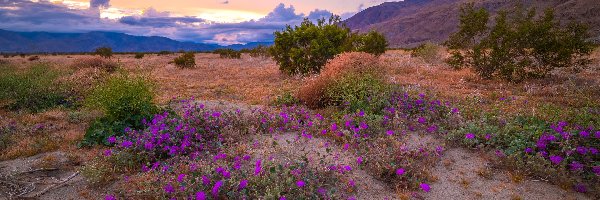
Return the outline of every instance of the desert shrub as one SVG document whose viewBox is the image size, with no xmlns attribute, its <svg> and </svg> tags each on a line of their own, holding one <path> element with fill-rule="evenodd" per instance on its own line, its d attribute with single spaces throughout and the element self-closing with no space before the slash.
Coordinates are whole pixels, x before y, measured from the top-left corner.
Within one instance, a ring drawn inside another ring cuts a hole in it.
<svg viewBox="0 0 600 200">
<path fill-rule="evenodd" d="M 384 79 L 385 68 L 378 58 L 370 54 L 353 52 L 355 53 L 344 53 L 331 60 L 325 67 L 320 75 L 314 79 L 310 81 L 300 89 L 298 97 L 301 101 L 310 107 L 338 106 L 348 108 L 350 112 L 354 112 L 358 109 L 362 110 L 375 112 L 380 111 L 386 99 L 388 88 L 385 78 Z"/>
<path fill-rule="evenodd" d="M 252 57 L 258 57 L 263 58 L 270 57 L 269 50 L 270 47 L 262 45 L 258 45 L 258 46 L 250 50 L 249 51 L 249 55 Z"/>
<path fill-rule="evenodd" d="M 42 64 L 36 64 L 24 70 L 18 70 L 15 68 L 8 66 L 0 66 L 0 100 L 9 101 L 7 108 L 14 110 L 26 110 L 34 112 L 38 112 L 50 108 L 56 107 L 62 105 L 70 105 L 67 100 L 68 96 L 65 89 L 66 84 L 62 84 L 57 81 L 61 74 L 62 73 L 46 65 Z"/>
<path fill-rule="evenodd" d="M 4 59 L 5 58 L 9 58 L 11 56 L 8 54 L 3 54 Z"/>
<path fill-rule="evenodd" d="M 30 56 L 28 59 L 28 61 L 35 61 L 40 59 L 39 56 Z"/>
<path fill-rule="evenodd" d="M 142 59 L 145 55 L 144 53 L 136 53 L 134 57 L 134 58 L 138 59 Z"/>
<path fill-rule="evenodd" d="M 103 112 L 104 116 L 94 121 L 87 130 L 82 145 L 107 144 L 106 138 L 116 135 L 123 135 L 126 128 L 143 128 L 142 120 L 149 118 L 159 110 L 154 103 L 154 94 L 152 89 L 152 85 L 147 78 L 139 76 L 134 76 L 123 73 L 124 74 L 118 74 L 108 78 L 106 82 L 94 88 L 85 100 L 86 106 L 93 109 L 97 109 Z"/>
<path fill-rule="evenodd" d="M 336 55 L 349 50 L 347 44 L 350 37 L 350 31 L 347 27 L 339 26 L 341 21 L 339 17 L 333 16 L 327 21 L 322 18 L 315 24 L 306 18 L 299 26 L 292 27 L 288 25 L 285 30 L 275 32 L 275 39 L 274 44 L 271 48 L 271 54 L 279 65 L 281 71 L 288 74 L 299 74 L 318 73 L 325 64 Z"/>
<path fill-rule="evenodd" d="M 218 49 L 213 52 L 220 55 L 220 58 L 233 59 L 240 59 L 241 57 L 241 52 L 231 49 Z"/>
<path fill-rule="evenodd" d="M 556 68 L 576 67 L 584 65 L 589 61 L 586 57 L 592 50 L 592 44 L 587 39 L 587 27 L 579 24 L 571 23 L 567 26 L 563 27 L 556 21 L 552 10 L 547 10 L 537 19 L 535 9 L 526 10 L 521 6 L 517 6 L 515 10 L 499 12 L 492 27 L 488 27 L 489 13 L 484 9 L 475 9 L 473 4 L 467 4 L 461 9 L 459 31 L 453 34 L 447 42 L 447 46 L 453 50 L 453 54 L 464 56 L 464 64 L 472 68 L 483 78 L 497 77 L 507 81 L 518 82 L 526 79 L 543 77 Z"/>
<path fill-rule="evenodd" d="M 112 48 L 108 47 L 100 47 L 96 49 L 95 50 L 94 54 L 107 59 L 112 57 L 113 53 Z"/>
<path fill-rule="evenodd" d="M 196 66 L 195 59 L 195 54 L 192 52 L 187 52 L 174 59 L 174 61 L 175 65 L 181 68 L 192 68 Z"/>
<path fill-rule="evenodd" d="M 443 50 L 441 46 L 435 44 L 430 42 L 425 42 L 427 43 L 422 44 L 411 51 L 411 56 L 413 57 L 417 57 L 422 59 L 426 62 L 432 64 L 436 64 L 441 63 L 441 62 L 443 55 Z"/>
<path fill-rule="evenodd" d="M 277 96 L 273 102 L 274 105 L 279 106 L 288 106 L 297 104 L 299 101 L 293 94 L 293 93 L 289 91 L 286 91 L 281 94 Z"/>
<path fill-rule="evenodd" d="M 356 39 L 353 39 L 352 44 L 355 51 L 369 53 L 378 56 L 385 53 L 388 43 L 383 35 L 375 31 L 371 31 L 366 34 L 360 34 L 354 33 L 353 36 Z"/>
<path fill-rule="evenodd" d="M 168 55 L 173 54 L 173 52 L 167 51 L 160 51 L 156 54 L 159 55 Z"/>
<path fill-rule="evenodd" d="M 77 69 L 90 68 L 99 69 L 111 73 L 109 72 L 114 72 L 118 70 L 120 65 L 116 62 L 109 60 L 108 60 L 101 58 L 93 57 L 95 58 L 84 58 L 75 60 L 71 65 L 71 68 Z"/>
</svg>

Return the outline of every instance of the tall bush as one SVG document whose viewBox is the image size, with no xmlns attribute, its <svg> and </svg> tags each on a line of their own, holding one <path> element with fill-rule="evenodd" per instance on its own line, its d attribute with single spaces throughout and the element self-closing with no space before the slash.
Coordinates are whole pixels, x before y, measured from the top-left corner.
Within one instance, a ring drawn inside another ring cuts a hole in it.
<svg viewBox="0 0 600 200">
<path fill-rule="evenodd" d="M 453 34 L 446 44 L 452 51 L 452 56 L 449 63 L 455 66 L 463 65 L 473 68 L 482 78 L 490 78 L 497 77 L 507 81 L 518 82 L 530 78 L 537 78 L 546 76 L 552 69 L 583 65 L 588 61 L 586 57 L 593 49 L 591 44 L 587 39 L 587 27 L 580 24 L 571 23 L 566 26 L 562 26 L 556 21 L 552 10 L 546 10 L 542 16 L 536 18 L 536 12 L 533 8 L 528 10 L 518 5 L 514 10 L 499 12 L 492 26 L 488 26 L 489 14 L 485 9 L 475 9 L 473 4 L 467 4 L 461 9 L 459 31 Z"/>
<path fill-rule="evenodd" d="M 195 56 L 193 52 L 186 52 L 188 53 L 184 53 L 178 57 L 174 59 L 174 61 L 175 65 L 181 68 L 192 68 L 196 66 L 195 60 Z"/>
<path fill-rule="evenodd" d="M 378 55 L 384 52 L 387 44 L 383 36 L 375 32 L 364 35 L 353 33 L 343 24 L 338 16 L 332 16 L 329 20 L 321 19 L 315 24 L 306 18 L 299 26 L 292 27 L 288 25 L 285 30 L 275 32 L 275 38 L 274 45 L 270 48 L 270 52 L 279 66 L 281 71 L 287 74 L 300 74 L 319 73 L 328 60 L 333 58 L 340 53 L 352 51 L 362 51 L 372 53 Z"/>
<path fill-rule="evenodd" d="M 106 139 L 111 136 L 123 134 L 126 128 L 134 128 L 139 129 L 143 127 L 142 120 L 151 118 L 159 110 L 154 103 L 154 94 L 152 89 L 152 85 L 147 78 L 139 76 L 134 76 L 123 73 L 109 77 L 107 81 L 93 89 L 91 93 L 85 100 L 86 106 L 103 112 L 104 116 L 98 119 L 87 129 L 82 145 L 108 144 Z"/>
<path fill-rule="evenodd" d="M 104 58 L 111 58 L 113 54 L 112 48 L 108 47 L 100 47 L 96 49 L 95 50 L 94 54 L 98 55 Z"/>
</svg>

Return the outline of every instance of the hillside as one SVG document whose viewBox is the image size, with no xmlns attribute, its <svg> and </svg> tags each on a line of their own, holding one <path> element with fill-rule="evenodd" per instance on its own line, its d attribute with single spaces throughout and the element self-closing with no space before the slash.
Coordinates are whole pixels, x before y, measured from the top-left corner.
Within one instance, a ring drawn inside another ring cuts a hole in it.
<svg viewBox="0 0 600 200">
<path fill-rule="evenodd" d="M 47 52 L 90 52 L 99 47 L 108 46 L 117 52 L 146 52 L 169 51 L 177 51 L 181 50 L 190 51 L 208 51 L 220 48 L 230 48 L 239 49 L 253 47 L 259 44 L 268 45 L 270 43 L 249 43 L 245 45 L 238 44 L 229 46 L 222 46 L 215 44 L 210 44 L 187 42 L 182 42 L 163 37 L 152 36 L 154 37 L 136 36 L 121 33 L 109 32 L 71 33 L 28 32 L 17 32 L 0 30 L 0 52 L 19 52 L 24 53 Z"/>
<path fill-rule="evenodd" d="M 376 30 L 384 34 L 389 41 L 392 47 L 412 47 L 427 41 L 438 42 L 445 41 L 449 35 L 457 30 L 459 10 L 461 5 L 472 0 L 408 0 L 397 2 L 388 2 L 363 10 L 344 22 L 353 30 L 364 32 L 371 30 Z M 523 4 L 528 7 L 534 7 L 540 10 L 551 8 L 555 9 L 557 18 L 563 22 L 567 22 L 572 20 L 589 24 L 592 38 L 600 42 L 600 3 L 596 0 L 524 0 Z M 514 5 L 516 1 L 498 0 L 484 0 L 475 2 L 477 7 L 484 7 L 493 12 L 509 8 Z"/>
</svg>

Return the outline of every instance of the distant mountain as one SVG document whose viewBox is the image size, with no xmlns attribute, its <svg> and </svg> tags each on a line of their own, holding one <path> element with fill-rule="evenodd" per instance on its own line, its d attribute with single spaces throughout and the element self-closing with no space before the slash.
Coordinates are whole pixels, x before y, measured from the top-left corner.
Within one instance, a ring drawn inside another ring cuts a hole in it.
<svg viewBox="0 0 600 200">
<path fill-rule="evenodd" d="M 220 48 L 232 48 L 237 50 L 245 48 L 252 48 L 259 44 L 268 45 L 273 44 L 268 42 L 258 43 L 249 43 L 245 45 L 240 45 L 222 46 L 215 44 L 210 44 L 187 42 L 182 42 L 163 37 L 151 36 L 153 37 L 139 36 L 134 36 L 122 33 L 108 32 L 68 33 L 30 32 L 17 32 L 0 30 L 0 52 L 16 52 L 27 53 L 50 52 L 72 53 L 75 52 L 90 52 L 99 47 L 107 46 L 112 48 L 116 52 L 147 52 L 170 51 L 208 51 Z"/>
<path fill-rule="evenodd" d="M 388 2 L 363 10 L 345 21 L 346 25 L 353 30 L 363 32 L 374 30 L 384 34 L 392 47 L 413 47 L 425 42 L 429 41 L 438 43 L 447 40 L 448 36 L 457 30 L 458 21 L 458 17 L 461 5 L 468 2 L 475 2 L 476 7 L 484 7 L 494 13 L 500 10 L 511 8 L 519 1 L 511 0 L 406 0 L 397 2 Z M 590 31 L 594 40 L 600 43 L 600 4 L 599 0 L 522 0 L 521 2 L 527 7 L 535 7 L 540 12 L 547 8 L 554 8 L 556 17 L 562 22 L 575 21 L 587 23 L 590 27 Z"/>
</svg>

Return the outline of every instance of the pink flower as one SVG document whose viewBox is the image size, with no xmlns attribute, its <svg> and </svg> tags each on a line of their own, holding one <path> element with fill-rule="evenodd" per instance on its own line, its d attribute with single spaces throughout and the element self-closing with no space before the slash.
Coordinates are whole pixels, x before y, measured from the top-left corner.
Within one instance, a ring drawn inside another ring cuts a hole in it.
<svg viewBox="0 0 600 200">
<path fill-rule="evenodd" d="M 467 133 L 465 136 L 466 139 L 474 139 L 475 137 L 476 136 L 472 133 Z"/>
<path fill-rule="evenodd" d="M 362 164 L 363 160 L 362 157 L 358 157 L 357 160 L 357 164 L 360 164 L 358 165 Z"/>
<path fill-rule="evenodd" d="M 186 175 L 184 174 L 179 174 L 177 178 L 178 183 L 179 182 L 183 182 L 184 179 Z"/>
<path fill-rule="evenodd" d="M 262 169 L 261 166 L 261 161 L 262 160 L 258 159 L 255 164 L 255 168 L 254 175 L 256 176 L 260 174 Z"/>
<path fill-rule="evenodd" d="M 305 186 L 305 182 L 302 180 L 300 180 L 296 182 L 297 187 L 304 187 Z"/>
<path fill-rule="evenodd" d="M 110 144 L 114 144 L 116 141 L 116 137 L 114 136 L 110 136 L 107 140 L 108 143 Z"/>
<path fill-rule="evenodd" d="M 430 186 L 429 185 L 425 183 L 421 183 L 420 186 L 423 191 L 428 192 L 430 191 Z"/>
<path fill-rule="evenodd" d="M 242 190 L 247 187 L 248 183 L 248 180 L 241 180 L 238 187 L 238 190 Z"/>
<path fill-rule="evenodd" d="M 206 194 L 204 192 L 200 191 L 201 192 L 197 192 L 196 195 L 196 200 L 206 200 Z"/>
<path fill-rule="evenodd" d="M 164 191 L 168 194 L 170 194 L 174 192 L 175 191 L 172 185 L 170 183 L 168 184 L 164 187 Z"/>
<path fill-rule="evenodd" d="M 387 136 L 388 135 L 391 136 L 395 133 L 394 132 L 393 130 L 390 130 L 386 131 Z"/>
<path fill-rule="evenodd" d="M 554 156 L 550 156 L 550 159 L 553 164 L 558 165 L 562 162 L 563 158 L 562 157 L 557 155 L 552 155 Z"/>
<path fill-rule="evenodd" d="M 405 174 L 405 170 L 406 169 L 400 168 L 396 170 L 396 175 L 401 176 Z"/>
<path fill-rule="evenodd" d="M 212 194 L 214 198 L 215 196 L 215 199 L 218 195 L 220 187 L 223 185 L 223 181 L 217 181 L 213 187 L 212 190 Z"/>
</svg>

